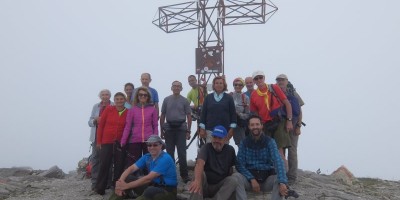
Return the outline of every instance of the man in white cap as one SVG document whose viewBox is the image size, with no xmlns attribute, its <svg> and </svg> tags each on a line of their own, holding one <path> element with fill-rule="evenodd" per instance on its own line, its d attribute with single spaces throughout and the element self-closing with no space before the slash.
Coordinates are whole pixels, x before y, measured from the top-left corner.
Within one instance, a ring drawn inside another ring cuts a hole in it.
<svg viewBox="0 0 400 200">
<path fill-rule="evenodd" d="M 237 175 L 232 176 L 233 168 L 236 162 L 236 158 L 235 151 L 233 147 L 225 143 L 225 139 L 227 136 L 227 132 L 224 126 L 217 125 L 212 132 L 212 142 L 203 145 L 197 157 L 195 169 L 195 177 L 189 187 L 189 192 L 191 192 L 191 200 L 197 199 L 210 198 L 220 200 L 235 199 L 236 194 L 235 193 L 237 185 L 238 187 Z"/>
<path fill-rule="evenodd" d="M 302 99 L 293 86 L 288 80 L 288 78 L 285 74 L 281 74 L 276 77 L 276 82 L 285 94 L 291 103 L 293 116 L 292 123 L 294 128 L 289 134 L 291 142 L 291 146 L 288 150 L 288 167 L 289 169 L 287 173 L 288 181 L 290 185 L 296 182 L 297 176 L 298 165 L 297 152 L 298 140 L 301 133 L 302 119 L 302 111 L 301 106 L 305 105 Z"/>
<path fill-rule="evenodd" d="M 111 199 L 122 199 L 125 194 L 134 192 L 135 193 L 143 195 L 136 199 L 149 199 L 172 200 L 176 200 L 177 188 L 177 180 L 176 167 L 174 162 L 170 155 L 163 151 L 165 144 L 160 137 L 156 135 L 153 135 L 146 141 L 149 152 L 140 158 L 137 162 L 126 169 L 116 183 L 115 194 Z M 132 178 L 131 174 L 135 171 L 146 168 L 150 173 L 138 179 Z"/>
<path fill-rule="evenodd" d="M 292 120 L 292 110 L 291 105 L 286 96 L 283 92 L 278 85 L 274 84 L 267 85 L 265 81 L 265 74 L 261 71 L 255 71 L 252 75 L 254 81 L 257 86 L 258 87 L 256 91 L 252 93 L 250 100 L 250 111 L 255 114 L 259 116 L 262 120 L 264 131 L 264 133 L 273 138 L 276 142 L 281 156 L 285 163 L 287 169 L 287 162 L 284 153 L 284 149 L 290 147 L 290 141 L 289 132 L 293 129 Z"/>
</svg>

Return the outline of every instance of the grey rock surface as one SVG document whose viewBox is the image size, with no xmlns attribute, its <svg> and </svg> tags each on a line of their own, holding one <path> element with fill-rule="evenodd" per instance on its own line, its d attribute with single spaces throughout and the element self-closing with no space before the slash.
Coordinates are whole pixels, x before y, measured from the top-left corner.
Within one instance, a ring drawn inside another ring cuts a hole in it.
<svg viewBox="0 0 400 200">
<path fill-rule="evenodd" d="M 57 166 L 54 166 L 45 171 L 39 174 L 39 176 L 45 177 L 48 178 L 57 178 L 61 179 L 65 177 L 65 173 Z"/>
<path fill-rule="evenodd" d="M 64 179 L 53 178 L 49 178 L 38 175 L 40 172 L 32 170 L 24 175 L 20 173 L 15 173 L 9 169 L 0 169 L 0 199 L 19 200 L 37 200 L 58 199 L 65 200 L 69 199 L 88 200 L 96 200 L 107 199 L 112 194 L 112 190 L 106 190 L 106 195 L 102 196 L 93 193 L 90 189 L 90 180 L 84 178 L 84 174 L 76 172 L 67 174 Z M 300 194 L 299 200 L 393 200 L 400 200 L 400 182 L 368 178 L 354 178 L 351 184 L 345 184 L 332 175 L 317 174 L 313 172 L 299 170 L 298 182 L 290 187 Z M 188 185 L 180 181 L 178 188 L 178 199 L 188 199 L 189 195 L 187 189 Z M 248 192 L 248 200 L 261 200 L 270 199 L 269 193 L 258 193 Z"/>
</svg>

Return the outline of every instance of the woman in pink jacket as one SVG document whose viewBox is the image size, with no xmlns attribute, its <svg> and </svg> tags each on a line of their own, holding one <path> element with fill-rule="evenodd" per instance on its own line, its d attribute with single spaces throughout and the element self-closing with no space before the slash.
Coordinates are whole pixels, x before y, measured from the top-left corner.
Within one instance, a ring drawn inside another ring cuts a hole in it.
<svg viewBox="0 0 400 200">
<path fill-rule="evenodd" d="M 144 87 L 140 87 L 135 94 L 133 104 L 131 109 L 129 109 L 126 120 L 126 124 L 124 130 L 121 141 L 121 147 L 127 146 L 127 155 L 125 161 L 125 168 L 126 168 L 133 164 L 144 154 L 148 153 L 147 146 L 145 142 L 152 135 L 158 135 L 158 112 L 154 105 L 150 103 L 151 99 L 149 90 Z"/>
</svg>

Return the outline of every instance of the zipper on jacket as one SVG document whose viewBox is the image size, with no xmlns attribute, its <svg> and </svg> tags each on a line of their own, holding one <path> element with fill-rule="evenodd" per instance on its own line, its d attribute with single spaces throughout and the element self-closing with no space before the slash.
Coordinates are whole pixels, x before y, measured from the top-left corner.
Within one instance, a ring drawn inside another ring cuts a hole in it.
<svg viewBox="0 0 400 200">
<path fill-rule="evenodd" d="M 144 142 L 144 106 L 142 103 L 142 142 Z"/>
</svg>

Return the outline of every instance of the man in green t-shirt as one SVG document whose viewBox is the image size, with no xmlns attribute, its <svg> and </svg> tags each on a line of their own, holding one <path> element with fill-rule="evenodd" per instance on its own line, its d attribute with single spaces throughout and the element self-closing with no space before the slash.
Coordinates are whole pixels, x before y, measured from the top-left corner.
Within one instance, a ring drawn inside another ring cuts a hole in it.
<svg viewBox="0 0 400 200">
<path fill-rule="evenodd" d="M 206 88 L 198 83 L 196 78 L 194 75 L 190 75 L 188 78 L 188 82 L 189 84 L 192 88 L 187 95 L 187 98 L 190 104 L 193 102 L 194 109 L 196 110 L 202 105 L 204 101 L 204 97 L 207 95 L 207 91 Z"/>
</svg>

